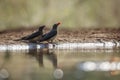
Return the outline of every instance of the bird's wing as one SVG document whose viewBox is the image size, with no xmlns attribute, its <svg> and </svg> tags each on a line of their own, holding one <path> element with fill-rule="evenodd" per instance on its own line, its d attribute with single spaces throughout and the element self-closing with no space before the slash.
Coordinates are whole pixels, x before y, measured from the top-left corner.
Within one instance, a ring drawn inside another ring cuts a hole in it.
<svg viewBox="0 0 120 80">
<path fill-rule="evenodd" d="M 42 37 L 45 37 L 48 33 L 44 34 L 43 33 Z"/>
<path fill-rule="evenodd" d="M 23 39 L 27 40 L 32 39 L 40 35 L 40 32 L 38 31 L 36 32 L 35 32 L 30 35 L 26 36 L 21 39 Z"/>
<path fill-rule="evenodd" d="M 44 35 L 44 36 L 40 41 L 48 40 L 49 39 L 53 37 L 57 34 L 57 31 L 52 31 L 48 33 Z"/>
</svg>

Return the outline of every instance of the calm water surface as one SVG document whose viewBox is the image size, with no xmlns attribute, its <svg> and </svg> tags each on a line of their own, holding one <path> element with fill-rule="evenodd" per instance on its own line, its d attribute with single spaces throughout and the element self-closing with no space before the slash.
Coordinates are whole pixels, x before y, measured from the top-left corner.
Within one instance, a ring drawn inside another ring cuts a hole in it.
<svg viewBox="0 0 120 80">
<path fill-rule="evenodd" d="M 0 80 L 120 80 L 120 51 L 118 50 L 77 50 L 55 50 L 41 49 L 43 50 L 38 50 L 20 51 L 16 51 L 12 52 L 8 51 L 4 52 L 0 52 Z"/>
</svg>

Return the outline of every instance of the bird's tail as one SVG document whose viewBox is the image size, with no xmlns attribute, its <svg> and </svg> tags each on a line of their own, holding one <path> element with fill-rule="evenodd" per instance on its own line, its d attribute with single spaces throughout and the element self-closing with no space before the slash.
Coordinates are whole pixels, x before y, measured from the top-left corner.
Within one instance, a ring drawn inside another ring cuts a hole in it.
<svg viewBox="0 0 120 80">
<path fill-rule="evenodd" d="M 15 41 L 27 40 L 26 39 L 26 37 L 22 37 L 22 38 L 14 40 Z"/>
<path fill-rule="evenodd" d="M 23 39 L 14 39 L 16 40 L 12 40 L 15 41 L 21 41 Z"/>
</svg>

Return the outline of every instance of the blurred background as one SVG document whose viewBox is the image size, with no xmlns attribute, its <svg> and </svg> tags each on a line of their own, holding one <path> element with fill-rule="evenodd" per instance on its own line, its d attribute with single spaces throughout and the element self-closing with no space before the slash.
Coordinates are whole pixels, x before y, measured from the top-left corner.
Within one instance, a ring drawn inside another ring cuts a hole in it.
<svg viewBox="0 0 120 80">
<path fill-rule="evenodd" d="M 63 27 L 66 28 L 78 28 L 76 27 L 85 28 L 97 28 L 101 27 L 110 28 L 119 28 L 120 26 L 120 0 L 0 0 L 0 30 L 6 30 L 4 29 L 23 27 L 28 27 L 37 26 L 45 24 L 48 26 L 50 26 L 57 22 L 61 22 Z"/>
</svg>

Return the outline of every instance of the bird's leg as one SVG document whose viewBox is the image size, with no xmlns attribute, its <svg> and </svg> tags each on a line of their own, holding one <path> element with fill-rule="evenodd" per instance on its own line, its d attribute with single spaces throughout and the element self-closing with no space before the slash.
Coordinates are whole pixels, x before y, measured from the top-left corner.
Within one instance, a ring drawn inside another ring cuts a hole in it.
<svg viewBox="0 0 120 80">
<path fill-rule="evenodd" d="M 56 44 L 53 40 L 49 40 L 51 41 L 51 44 L 53 44 L 53 48 L 55 48 Z"/>
<path fill-rule="evenodd" d="M 51 40 L 51 43 L 53 43 L 53 40 Z"/>
<path fill-rule="evenodd" d="M 54 45 L 57 45 L 57 43 L 52 40 L 51 39 L 51 43 Z"/>
<path fill-rule="evenodd" d="M 47 42 L 48 43 L 50 43 L 49 39 Z"/>
<path fill-rule="evenodd" d="M 52 44 L 53 42 L 53 40 L 48 40 L 47 42 Z"/>
</svg>

